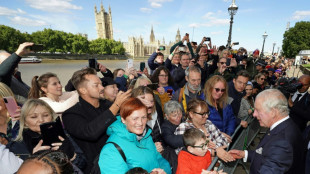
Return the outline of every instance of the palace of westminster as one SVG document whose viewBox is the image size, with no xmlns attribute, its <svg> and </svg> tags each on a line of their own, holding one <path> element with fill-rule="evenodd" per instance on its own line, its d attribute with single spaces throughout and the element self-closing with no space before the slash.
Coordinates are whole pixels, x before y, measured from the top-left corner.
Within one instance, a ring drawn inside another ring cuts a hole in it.
<svg viewBox="0 0 310 174">
<path fill-rule="evenodd" d="M 126 50 L 126 54 L 134 58 L 137 57 L 141 57 L 148 56 L 154 52 L 159 46 L 166 46 L 166 50 L 162 53 L 168 55 L 169 51 L 172 45 L 180 41 L 181 37 L 179 29 L 178 28 L 177 33 L 175 38 L 175 42 L 170 41 L 168 45 L 167 43 L 166 45 L 164 37 L 161 43 L 160 39 L 156 41 L 154 33 L 152 25 L 150 36 L 150 41 L 151 42 L 147 43 L 144 42 L 144 38 L 140 37 L 130 37 L 128 38 L 128 42 L 123 42 L 123 45 Z M 113 38 L 112 15 L 110 6 L 108 12 L 106 12 L 102 4 L 101 2 L 100 10 L 98 13 L 96 5 L 95 7 L 95 17 L 96 27 L 98 38 L 109 39 L 113 39 Z"/>
</svg>

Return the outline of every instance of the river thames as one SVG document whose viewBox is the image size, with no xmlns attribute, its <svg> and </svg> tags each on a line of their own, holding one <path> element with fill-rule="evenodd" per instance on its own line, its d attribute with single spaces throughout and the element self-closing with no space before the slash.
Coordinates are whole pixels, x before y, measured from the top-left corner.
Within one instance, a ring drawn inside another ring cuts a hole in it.
<svg viewBox="0 0 310 174">
<path fill-rule="evenodd" d="M 43 59 L 41 63 L 19 64 L 19 70 L 22 74 L 22 78 L 24 82 L 30 86 L 31 86 L 31 79 L 35 76 L 39 76 L 47 72 L 49 72 L 56 73 L 64 87 L 69 79 L 71 78 L 74 72 L 87 66 L 88 66 L 88 60 L 51 60 Z M 118 69 L 116 68 L 121 68 L 125 69 L 127 65 L 127 60 L 98 60 L 98 62 L 104 65 L 113 72 L 113 70 Z M 139 69 L 140 62 L 144 61 L 147 67 L 147 60 L 140 59 L 138 60 L 134 60 L 134 68 Z M 98 73 L 99 76 L 102 77 L 101 73 Z"/>
</svg>

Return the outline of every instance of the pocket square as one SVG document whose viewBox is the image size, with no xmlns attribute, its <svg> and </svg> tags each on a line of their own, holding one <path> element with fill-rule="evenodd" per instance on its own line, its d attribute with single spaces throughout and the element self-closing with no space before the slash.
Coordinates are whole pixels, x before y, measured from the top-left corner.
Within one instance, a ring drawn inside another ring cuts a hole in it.
<svg viewBox="0 0 310 174">
<path fill-rule="evenodd" d="M 256 149 L 256 153 L 260 154 L 261 156 L 263 149 L 261 146 L 259 149 Z"/>
</svg>

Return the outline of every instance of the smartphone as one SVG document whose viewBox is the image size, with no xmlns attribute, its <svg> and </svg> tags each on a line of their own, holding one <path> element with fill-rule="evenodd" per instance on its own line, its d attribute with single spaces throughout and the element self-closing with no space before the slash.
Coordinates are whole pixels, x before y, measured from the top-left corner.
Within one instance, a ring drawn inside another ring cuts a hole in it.
<svg viewBox="0 0 310 174">
<path fill-rule="evenodd" d="M 239 42 L 233 42 L 233 45 L 239 45 Z"/>
<path fill-rule="evenodd" d="M 226 60 L 226 66 L 230 66 L 231 60 L 232 59 L 228 58 Z"/>
<path fill-rule="evenodd" d="M 211 41 L 211 38 L 209 37 L 205 37 L 205 41 Z"/>
<path fill-rule="evenodd" d="M 158 83 L 151 83 L 153 84 L 149 84 L 146 86 L 153 90 L 157 90 L 158 86 Z"/>
<path fill-rule="evenodd" d="M 97 69 L 96 70 L 97 72 L 101 71 L 99 70 L 99 66 L 96 58 L 90 58 L 92 59 L 88 59 L 90 69 L 91 68 Z"/>
<path fill-rule="evenodd" d="M 49 122 L 41 124 L 40 127 L 42 137 L 43 141 L 43 145 L 46 145 L 51 146 L 51 144 L 57 142 L 61 142 L 58 137 L 59 136 L 63 137 L 65 139 L 67 138 L 65 134 L 59 117 L 58 117 L 55 122 Z"/>
<path fill-rule="evenodd" d="M 30 50 L 35 52 L 42 51 L 43 51 L 44 47 L 43 44 L 35 44 L 31 46 L 29 46 L 29 48 Z"/>
<path fill-rule="evenodd" d="M 133 67 L 133 59 L 127 59 L 127 67 L 128 69 Z"/>
<path fill-rule="evenodd" d="M 159 51 L 164 51 L 165 50 L 165 46 L 159 46 Z"/>
<path fill-rule="evenodd" d="M 8 112 L 10 116 L 14 118 L 16 115 L 15 113 L 18 108 L 18 106 L 15 99 L 13 98 L 15 97 L 10 96 L 8 97 L 3 97 L 4 102 Z"/>
<path fill-rule="evenodd" d="M 170 95 L 172 95 L 173 91 L 172 89 L 167 89 L 167 93 Z"/>
<path fill-rule="evenodd" d="M 186 52 L 186 50 L 184 46 L 179 46 L 179 52 Z"/>
<path fill-rule="evenodd" d="M 145 62 L 140 62 L 140 70 L 142 73 L 145 68 Z"/>
</svg>

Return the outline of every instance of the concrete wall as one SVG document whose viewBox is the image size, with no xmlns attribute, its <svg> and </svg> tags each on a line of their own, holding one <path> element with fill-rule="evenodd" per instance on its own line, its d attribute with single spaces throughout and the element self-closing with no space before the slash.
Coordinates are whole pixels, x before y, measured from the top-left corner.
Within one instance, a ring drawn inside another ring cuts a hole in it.
<svg viewBox="0 0 310 174">
<path fill-rule="evenodd" d="M 45 59 L 61 59 L 78 60 L 86 60 L 90 58 L 96 58 L 99 60 L 125 60 L 129 58 L 125 55 L 100 55 L 92 54 L 94 55 L 88 54 L 50 54 L 32 53 L 34 54 L 29 54 L 29 56 L 37 56 L 38 58 Z"/>
</svg>

